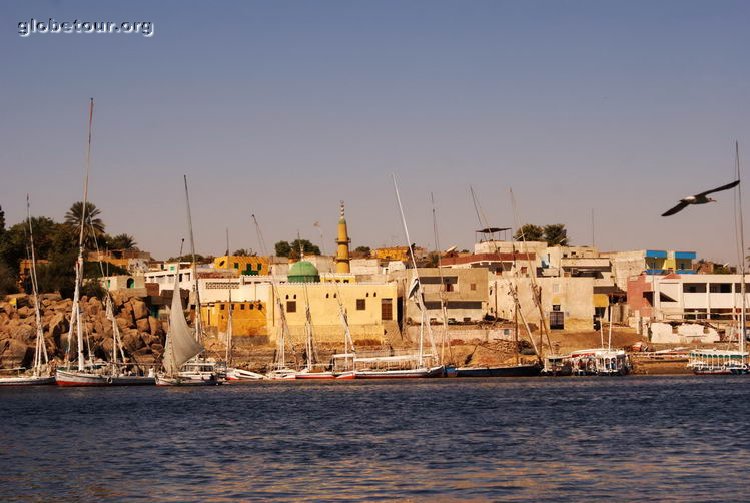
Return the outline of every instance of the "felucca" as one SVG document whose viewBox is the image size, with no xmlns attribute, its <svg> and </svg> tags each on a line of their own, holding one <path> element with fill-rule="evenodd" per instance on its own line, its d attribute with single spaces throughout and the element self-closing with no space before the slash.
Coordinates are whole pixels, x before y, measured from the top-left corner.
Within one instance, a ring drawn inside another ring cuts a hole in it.
<svg viewBox="0 0 750 503">
<path fill-rule="evenodd" d="M 34 358 L 32 366 L 28 371 L 23 368 L 11 370 L 18 372 L 16 376 L 0 377 L 0 385 L 31 385 L 54 384 L 55 378 L 51 372 L 43 332 L 38 291 L 38 287 L 35 263 L 35 255 L 32 224 L 30 213 L 29 197 L 27 194 L 27 222 L 29 230 L 29 246 L 27 250 L 28 257 L 31 262 L 30 273 L 30 281 L 32 288 L 34 302 L 36 333 Z"/>
<path fill-rule="evenodd" d="M 175 277 L 170 315 L 170 326 L 166 338 L 162 364 L 163 370 L 156 375 L 156 385 L 163 386 L 215 385 L 222 383 L 226 377 L 225 367 L 220 371 L 216 362 L 201 358 L 195 358 L 205 350 L 201 342 L 201 317 L 196 260 L 187 181 L 186 175 L 183 176 L 184 183 L 192 261 L 192 270 L 191 274 L 195 301 L 195 317 L 194 332 L 190 330 L 186 321 L 180 296 L 179 280 L 180 276 L 179 262 L 175 270 Z M 182 256 L 182 245 L 179 252 Z"/>
<path fill-rule="evenodd" d="M 83 278 L 83 261 L 85 227 L 90 218 L 87 214 L 88 208 L 88 188 L 91 154 L 91 144 L 94 101 L 91 97 L 89 111 L 89 122 L 88 143 L 83 198 L 81 213 L 81 225 L 79 233 L 79 252 L 75 267 L 76 276 L 73 302 L 67 342 L 66 361 L 69 362 L 68 355 L 71 344 L 73 331 L 76 330 L 77 342 L 77 367 L 70 366 L 57 369 L 55 379 L 58 386 L 101 386 L 124 385 L 154 385 L 154 375 L 143 375 L 138 367 L 124 363 L 124 357 L 122 353 L 123 363 L 119 364 L 117 360 L 117 354 L 121 349 L 119 330 L 115 321 L 111 299 L 108 291 L 105 300 L 107 312 L 107 318 L 113 323 L 113 357 L 111 362 L 93 363 L 91 355 L 91 349 L 89 345 L 89 361 L 85 362 L 83 348 L 83 335 L 80 305 L 80 289 Z M 127 370 L 130 366 L 136 370 Z"/>
<path fill-rule="evenodd" d="M 748 374 L 750 367 L 750 357 L 746 348 L 747 326 L 746 328 L 747 303 L 746 299 L 747 289 L 746 267 L 745 263 L 747 259 L 745 255 L 743 217 L 740 176 L 740 163 L 738 142 L 735 142 L 736 166 L 736 192 L 737 209 L 735 215 L 739 219 L 735 220 L 739 254 L 740 272 L 740 290 L 741 302 L 740 319 L 738 320 L 737 349 L 698 349 L 690 352 L 688 366 L 697 375 L 720 375 L 732 374 L 743 375 Z"/>
</svg>

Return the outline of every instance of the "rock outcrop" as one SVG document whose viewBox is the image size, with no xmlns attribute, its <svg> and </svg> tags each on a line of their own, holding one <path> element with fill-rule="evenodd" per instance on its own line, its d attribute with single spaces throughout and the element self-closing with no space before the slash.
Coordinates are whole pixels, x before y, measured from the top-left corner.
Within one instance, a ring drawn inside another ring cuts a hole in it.
<svg viewBox="0 0 750 503">
<path fill-rule="evenodd" d="M 143 363 L 151 363 L 155 355 L 160 355 L 163 350 L 164 336 L 163 324 L 157 319 L 152 317 L 144 299 L 118 292 L 113 296 L 116 321 L 120 331 L 126 356 Z M 33 357 L 36 337 L 36 324 L 33 297 L 16 295 L 14 305 L 9 302 L 0 302 L 0 368 L 28 367 Z M 47 351 L 51 358 L 61 361 L 65 358 L 72 306 L 71 299 L 63 299 L 57 294 L 40 295 L 42 325 Z M 88 338 L 95 356 L 108 361 L 111 357 L 113 331 L 111 321 L 107 319 L 105 307 L 100 299 L 83 297 L 80 301 L 84 333 Z M 70 343 L 72 353 L 77 351 L 75 337 Z"/>
</svg>

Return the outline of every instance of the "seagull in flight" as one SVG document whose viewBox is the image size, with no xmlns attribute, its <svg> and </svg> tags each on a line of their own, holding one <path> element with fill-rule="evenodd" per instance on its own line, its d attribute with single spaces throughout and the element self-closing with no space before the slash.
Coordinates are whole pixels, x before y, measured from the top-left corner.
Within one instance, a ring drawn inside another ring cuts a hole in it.
<svg viewBox="0 0 750 503">
<path fill-rule="evenodd" d="M 662 216 L 670 216 L 680 211 L 690 204 L 702 204 L 710 202 L 715 202 L 716 200 L 707 196 L 712 193 L 729 189 L 734 187 L 740 183 L 739 179 L 725 185 L 690 196 L 684 198 L 675 206 L 663 213 Z"/>
</svg>

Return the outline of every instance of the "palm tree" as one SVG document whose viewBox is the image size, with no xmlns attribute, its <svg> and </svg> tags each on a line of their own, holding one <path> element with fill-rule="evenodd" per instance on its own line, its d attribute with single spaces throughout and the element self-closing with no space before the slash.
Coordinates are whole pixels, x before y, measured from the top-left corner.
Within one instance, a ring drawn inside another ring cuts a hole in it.
<svg viewBox="0 0 750 503">
<path fill-rule="evenodd" d="M 107 243 L 108 247 L 112 249 L 125 249 L 127 250 L 136 248 L 137 244 L 133 236 L 125 233 L 122 233 L 108 238 Z"/>
<path fill-rule="evenodd" d="M 87 201 L 85 211 L 85 218 L 86 224 L 84 227 L 83 241 L 85 247 L 91 249 L 95 248 L 96 240 L 104 234 L 105 226 L 103 222 L 98 216 L 101 212 L 93 203 Z M 80 228 L 84 217 L 83 201 L 78 201 L 73 204 L 65 215 L 64 223 L 75 228 Z"/>
</svg>

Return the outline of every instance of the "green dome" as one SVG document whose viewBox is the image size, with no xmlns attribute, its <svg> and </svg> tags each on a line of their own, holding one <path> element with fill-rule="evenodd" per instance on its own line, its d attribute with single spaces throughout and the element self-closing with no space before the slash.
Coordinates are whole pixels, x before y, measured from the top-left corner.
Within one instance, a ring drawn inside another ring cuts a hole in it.
<svg viewBox="0 0 750 503">
<path fill-rule="evenodd" d="M 293 264 L 290 268 L 288 274 L 288 279 L 289 283 L 303 283 L 320 282 L 320 278 L 318 270 L 312 263 L 305 261 L 300 261 Z"/>
</svg>

